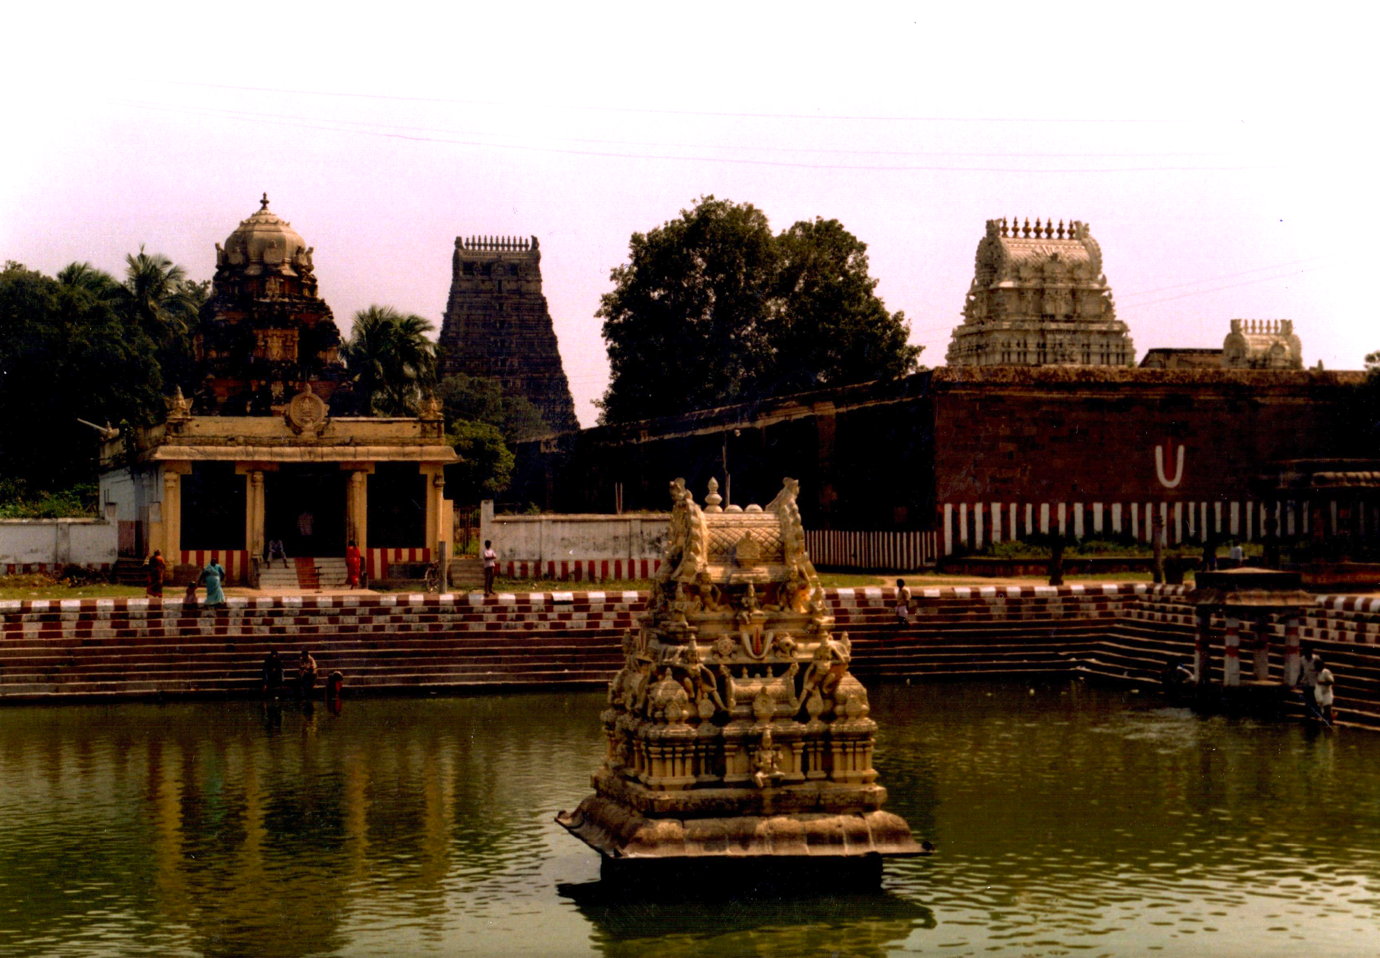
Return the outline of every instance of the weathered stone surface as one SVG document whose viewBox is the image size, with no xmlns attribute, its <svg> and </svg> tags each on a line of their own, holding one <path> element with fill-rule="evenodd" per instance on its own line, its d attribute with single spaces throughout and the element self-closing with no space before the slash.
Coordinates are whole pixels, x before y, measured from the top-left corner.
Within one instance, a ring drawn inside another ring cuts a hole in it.
<svg viewBox="0 0 1380 958">
<path fill-rule="evenodd" d="M 1232 319 L 1229 332 L 1223 343 L 1223 365 L 1230 368 L 1273 369 L 1303 369 L 1301 341 L 1294 331 L 1292 319 L 1270 320 Z"/>
<path fill-rule="evenodd" d="M 1101 251 L 1085 223 L 1071 220 L 1066 230 L 1063 222 L 1010 223 L 1002 219 L 987 221 L 987 231 L 977 248 L 975 274 L 963 309 L 964 322 L 954 330 L 946 361 L 952 366 L 1020 365 L 1025 366 L 1064 365 L 1128 366 L 1134 362 L 1134 349 L 1125 323 L 1116 319 L 1111 290 L 1102 269 Z"/>
<path fill-rule="evenodd" d="M 607 740 L 606 760 L 593 779 L 595 794 L 557 820 L 608 858 L 700 858 L 708 856 L 842 856 L 920 854 L 903 820 L 879 811 L 886 796 L 872 763 L 876 724 L 870 717 L 866 689 L 848 672 L 852 651 L 847 633 L 833 633 L 834 620 L 805 549 L 794 480 L 789 480 L 768 506 L 723 507 L 713 479 L 702 509 L 680 479 L 671 485 L 673 508 L 664 560 L 641 627 L 624 638 L 625 665 L 611 683 L 602 719 Z"/>
<path fill-rule="evenodd" d="M 452 285 L 439 341 L 444 376 L 457 373 L 498 380 L 506 394 L 526 398 L 538 408 L 554 433 L 579 429 L 542 285 L 538 239 L 534 236 L 529 239 L 504 237 L 458 237 L 455 244 Z"/>
</svg>

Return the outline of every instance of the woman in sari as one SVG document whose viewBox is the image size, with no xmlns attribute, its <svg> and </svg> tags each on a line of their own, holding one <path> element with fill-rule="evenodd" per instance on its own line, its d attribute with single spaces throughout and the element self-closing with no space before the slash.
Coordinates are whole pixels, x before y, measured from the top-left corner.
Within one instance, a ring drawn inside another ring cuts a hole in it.
<svg viewBox="0 0 1380 958">
<path fill-rule="evenodd" d="M 222 586 L 226 573 L 224 567 L 220 565 L 217 555 L 213 554 L 210 562 L 203 570 L 200 576 L 201 583 L 205 586 L 206 592 L 205 607 L 225 607 L 226 601 Z"/>
</svg>

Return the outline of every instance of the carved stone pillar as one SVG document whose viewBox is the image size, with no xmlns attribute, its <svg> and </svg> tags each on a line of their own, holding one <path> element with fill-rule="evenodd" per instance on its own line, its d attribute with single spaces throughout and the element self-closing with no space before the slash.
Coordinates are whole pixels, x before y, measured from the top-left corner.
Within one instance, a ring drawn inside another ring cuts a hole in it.
<svg viewBox="0 0 1380 958">
<path fill-rule="evenodd" d="M 1229 615 L 1226 620 L 1224 643 L 1224 676 L 1223 685 L 1227 687 L 1235 687 L 1240 685 L 1240 642 L 1239 619 Z"/>
<path fill-rule="evenodd" d="M 1285 620 L 1285 650 L 1284 681 L 1286 685 L 1292 687 L 1298 683 L 1301 669 L 1300 652 L 1300 618 L 1296 615 L 1288 615 Z"/>
<path fill-rule="evenodd" d="M 246 526 L 245 539 L 251 560 L 263 557 L 265 549 L 265 506 L 264 473 L 262 469 L 245 468 L 247 497 L 245 518 Z"/>
<path fill-rule="evenodd" d="M 163 478 L 163 487 L 161 507 L 162 519 L 162 527 L 161 548 L 166 562 L 172 567 L 181 563 L 181 479 L 183 474 L 190 472 L 190 463 L 164 463 L 162 472 Z"/>
<path fill-rule="evenodd" d="M 346 537 L 347 543 L 352 540 L 363 554 L 368 548 L 367 505 L 368 476 L 373 470 L 373 465 L 358 463 L 342 463 L 342 468 L 348 471 L 346 491 Z"/>
<path fill-rule="evenodd" d="M 449 528 L 450 516 L 444 516 L 444 468 L 441 464 L 424 463 L 419 466 L 420 473 L 428 479 L 426 489 L 426 508 L 425 517 L 426 545 L 433 560 L 439 556 L 439 545 L 442 541 L 449 542 L 451 537 Z"/>
</svg>

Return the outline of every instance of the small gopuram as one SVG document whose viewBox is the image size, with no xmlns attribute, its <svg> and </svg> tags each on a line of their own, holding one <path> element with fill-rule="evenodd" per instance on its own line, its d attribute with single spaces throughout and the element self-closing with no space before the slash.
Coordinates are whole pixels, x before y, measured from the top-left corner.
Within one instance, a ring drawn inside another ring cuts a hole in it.
<svg viewBox="0 0 1380 958">
<path fill-rule="evenodd" d="M 471 237 L 456 237 L 453 259 L 453 279 L 439 340 L 442 375 L 461 374 L 498 380 L 506 395 L 525 398 L 535 404 L 553 433 L 580 429 L 543 289 L 538 237 Z"/>
<path fill-rule="evenodd" d="M 1229 332 L 1223 343 L 1223 365 L 1228 368 L 1271 369 L 1303 369 L 1301 342 L 1293 327 L 1293 321 L 1289 319 L 1266 320 L 1250 319 L 1231 319 Z"/>
<path fill-rule="evenodd" d="M 1064 365 L 1128 366 L 1134 363 L 1134 349 L 1126 324 L 1116 318 L 1111 290 L 1103 273 L 1101 249 L 1084 222 L 1025 221 L 987 220 L 986 233 L 976 251 L 975 274 L 963 308 L 964 322 L 954 329 L 946 360 L 949 366 L 1031 366 Z"/>
<path fill-rule="evenodd" d="M 311 249 L 291 225 L 269 210 L 267 195 L 217 249 L 212 292 L 202 311 L 195 339 L 199 385 L 188 399 L 179 389 L 170 399 L 165 421 L 109 438 L 102 445 L 100 488 L 105 511 L 118 519 L 121 555 L 141 557 L 159 549 L 170 567 L 201 567 L 215 553 L 235 584 L 254 584 L 268 543 L 278 540 L 293 560 L 341 559 L 350 540 L 361 550 L 370 578 L 386 575 L 390 561 L 427 562 L 452 535 L 451 509 L 444 497 L 444 466 L 458 459 L 445 437 L 440 404 L 431 399 L 416 418 L 359 416 L 338 354 L 340 335 L 330 309 L 318 294 Z"/>
<path fill-rule="evenodd" d="M 837 634 L 805 545 L 794 480 L 789 480 L 768 506 L 722 507 L 714 479 L 702 509 L 680 479 L 671 484 L 673 507 L 665 559 L 640 629 L 624 637 L 625 664 L 610 684 L 603 724 L 608 743 L 605 761 L 593 776 L 594 793 L 557 821 L 601 854 L 605 878 L 634 877 L 654 872 L 732 866 L 732 877 L 798 878 L 823 872 L 829 882 L 877 880 L 883 857 L 922 854 L 904 819 L 880 809 L 887 795 L 872 764 L 876 724 L 870 717 L 867 691 L 849 672 L 851 649 L 847 633 Z"/>
</svg>

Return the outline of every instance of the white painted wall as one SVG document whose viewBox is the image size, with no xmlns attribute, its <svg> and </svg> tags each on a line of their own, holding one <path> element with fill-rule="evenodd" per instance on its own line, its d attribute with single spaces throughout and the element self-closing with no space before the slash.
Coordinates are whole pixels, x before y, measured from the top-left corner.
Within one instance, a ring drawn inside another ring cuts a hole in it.
<svg viewBox="0 0 1380 958">
<path fill-rule="evenodd" d="M 48 567 L 70 565 L 97 567 L 113 565 L 117 557 L 118 537 L 116 524 L 107 520 L 80 518 L 61 518 L 57 519 L 0 519 L 0 572 L 7 566 L 37 566 Z"/>
<path fill-rule="evenodd" d="M 631 515 L 570 514 L 552 514 L 513 516 L 495 516 L 491 499 L 481 504 L 480 539 L 493 541 L 502 562 L 546 562 L 566 560 L 656 560 L 661 558 L 668 528 L 669 513 L 654 513 Z"/>
</svg>

